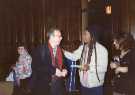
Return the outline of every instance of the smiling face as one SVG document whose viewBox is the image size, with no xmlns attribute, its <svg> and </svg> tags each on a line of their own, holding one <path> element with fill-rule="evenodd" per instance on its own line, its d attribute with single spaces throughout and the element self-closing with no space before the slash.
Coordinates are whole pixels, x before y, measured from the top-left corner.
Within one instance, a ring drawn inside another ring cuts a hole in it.
<svg viewBox="0 0 135 95">
<path fill-rule="evenodd" d="M 54 30 L 54 31 L 51 35 L 49 39 L 49 43 L 50 43 L 52 47 L 56 47 L 59 46 L 62 39 L 61 33 L 60 30 Z"/>
<path fill-rule="evenodd" d="M 62 39 L 61 33 L 60 30 L 55 30 L 53 34 L 53 39 L 55 46 L 58 46 L 60 43 Z"/>
</svg>

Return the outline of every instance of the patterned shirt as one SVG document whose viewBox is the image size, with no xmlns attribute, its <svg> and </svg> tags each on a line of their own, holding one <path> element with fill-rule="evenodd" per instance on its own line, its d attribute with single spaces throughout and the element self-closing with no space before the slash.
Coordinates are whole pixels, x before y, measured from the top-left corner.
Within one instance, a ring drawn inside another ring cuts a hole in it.
<svg viewBox="0 0 135 95">
<path fill-rule="evenodd" d="M 30 76 L 32 72 L 31 65 L 32 59 L 30 55 L 26 52 L 25 54 L 19 56 L 18 61 L 17 60 L 16 64 L 14 68 L 16 75 L 16 77 L 20 79 L 24 79 L 28 77 L 30 77 Z"/>
</svg>

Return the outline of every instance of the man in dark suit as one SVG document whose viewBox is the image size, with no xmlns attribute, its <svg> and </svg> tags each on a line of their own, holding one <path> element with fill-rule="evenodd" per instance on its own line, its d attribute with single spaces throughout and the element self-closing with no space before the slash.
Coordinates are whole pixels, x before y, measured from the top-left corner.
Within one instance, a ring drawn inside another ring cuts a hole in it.
<svg viewBox="0 0 135 95">
<path fill-rule="evenodd" d="M 60 47 L 59 45 L 62 39 L 61 33 L 59 29 L 55 28 L 51 28 L 49 32 L 47 33 L 48 39 L 48 43 L 44 44 L 45 45 L 40 46 L 35 50 L 33 54 L 32 71 L 32 76 L 31 80 L 32 84 L 32 90 L 31 88 L 32 94 L 33 95 L 64 95 L 65 92 L 63 91 L 65 90 L 64 83 L 64 78 L 67 74 L 67 70 L 64 68 L 62 52 Z"/>
</svg>

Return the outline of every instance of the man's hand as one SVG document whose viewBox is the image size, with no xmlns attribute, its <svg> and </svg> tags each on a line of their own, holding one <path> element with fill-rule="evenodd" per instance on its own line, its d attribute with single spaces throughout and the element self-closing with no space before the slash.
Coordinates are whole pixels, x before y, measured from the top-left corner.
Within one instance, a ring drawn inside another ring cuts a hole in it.
<svg viewBox="0 0 135 95">
<path fill-rule="evenodd" d="M 64 69 L 61 71 L 60 69 L 56 68 L 56 73 L 54 74 L 58 77 L 65 77 L 67 75 L 67 71 L 68 70 Z"/>
<path fill-rule="evenodd" d="M 65 77 L 67 75 L 67 71 L 68 70 L 64 69 L 62 71 L 62 77 Z"/>
<path fill-rule="evenodd" d="M 54 74 L 58 77 L 61 77 L 62 75 L 62 73 L 60 69 L 56 68 L 56 73 Z"/>
</svg>

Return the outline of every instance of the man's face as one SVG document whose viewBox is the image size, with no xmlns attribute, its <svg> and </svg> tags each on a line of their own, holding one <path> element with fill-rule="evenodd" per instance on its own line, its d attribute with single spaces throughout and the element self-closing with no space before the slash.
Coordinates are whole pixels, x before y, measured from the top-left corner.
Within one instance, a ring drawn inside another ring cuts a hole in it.
<svg viewBox="0 0 135 95">
<path fill-rule="evenodd" d="M 53 34 L 52 40 L 53 40 L 55 46 L 58 46 L 60 43 L 62 39 L 61 33 L 60 30 L 55 30 Z"/>
<path fill-rule="evenodd" d="M 82 41 L 85 43 L 89 43 L 91 41 L 91 37 L 89 32 L 87 30 L 83 32 L 82 35 Z"/>
</svg>

